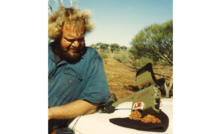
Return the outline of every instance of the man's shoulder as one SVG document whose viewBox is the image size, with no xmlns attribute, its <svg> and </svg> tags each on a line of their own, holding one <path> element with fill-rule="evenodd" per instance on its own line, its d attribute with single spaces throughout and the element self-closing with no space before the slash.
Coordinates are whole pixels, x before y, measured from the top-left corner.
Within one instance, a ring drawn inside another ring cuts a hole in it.
<svg viewBox="0 0 221 134">
<path fill-rule="evenodd" d="M 99 55 L 97 51 L 93 48 L 89 47 L 86 47 L 87 50 L 86 53 L 87 54 L 91 56 L 94 55 L 95 56 Z"/>
<path fill-rule="evenodd" d="M 87 49 L 87 51 L 89 51 L 93 53 L 98 53 L 94 48 L 90 47 L 86 47 Z"/>
<path fill-rule="evenodd" d="M 86 49 L 86 53 L 84 57 L 91 59 L 89 60 L 95 59 L 96 60 L 100 60 L 101 59 L 99 53 L 98 53 L 96 49 L 95 51 L 95 49 L 90 47 L 86 47 L 87 51 Z"/>
</svg>

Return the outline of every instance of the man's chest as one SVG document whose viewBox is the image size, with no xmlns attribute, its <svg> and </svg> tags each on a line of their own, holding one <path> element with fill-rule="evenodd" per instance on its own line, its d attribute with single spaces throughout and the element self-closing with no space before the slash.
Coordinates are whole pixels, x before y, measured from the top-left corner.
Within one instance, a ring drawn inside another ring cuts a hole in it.
<svg viewBox="0 0 221 134">
<path fill-rule="evenodd" d="M 49 70 L 48 81 L 48 90 L 49 100 L 53 100 L 50 102 L 57 102 L 55 101 L 56 99 L 54 98 L 59 98 L 59 101 L 62 100 L 62 102 L 70 102 L 73 98 L 74 100 L 81 90 L 84 84 L 85 76 L 80 74 L 81 70 L 80 69 L 76 69 L 76 67 L 72 65 L 63 63 L 62 62 L 55 66 L 50 66 L 48 72 Z M 55 105 L 53 104 L 51 103 L 51 105 Z"/>
</svg>

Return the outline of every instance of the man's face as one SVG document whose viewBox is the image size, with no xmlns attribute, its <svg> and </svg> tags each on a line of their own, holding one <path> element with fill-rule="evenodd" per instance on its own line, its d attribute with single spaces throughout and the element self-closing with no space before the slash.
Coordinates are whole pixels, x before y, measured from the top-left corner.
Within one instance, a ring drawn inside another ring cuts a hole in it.
<svg viewBox="0 0 221 134">
<path fill-rule="evenodd" d="M 69 26 L 71 25 L 64 24 L 62 31 L 62 34 L 60 40 L 60 47 L 58 49 L 58 53 L 61 58 L 68 61 L 68 62 L 72 62 L 77 60 L 82 56 L 83 50 L 85 46 L 84 35 L 84 26 L 82 25 L 80 26 L 82 27 L 77 29 L 73 26 Z"/>
</svg>

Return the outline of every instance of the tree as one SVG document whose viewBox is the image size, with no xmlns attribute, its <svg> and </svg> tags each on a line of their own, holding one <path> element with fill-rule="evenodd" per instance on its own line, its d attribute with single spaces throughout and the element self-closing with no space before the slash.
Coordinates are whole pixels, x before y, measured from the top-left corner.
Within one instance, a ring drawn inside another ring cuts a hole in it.
<svg viewBox="0 0 221 134">
<path fill-rule="evenodd" d="M 161 60 L 164 64 L 164 65 L 168 65 L 173 66 L 173 20 L 170 20 L 160 25 L 158 24 L 154 24 L 150 26 L 145 28 L 138 33 L 133 39 L 131 43 L 131 46 L 130 53 L 132 53 L 136 59 L 138 59 L 142 57 L 148 57 L 152 59 L 153 61 L 157 61 Z"/>
<path fill-rule="evenodd" d="M 100 46 L 103 44 L 100 42 L 94 45 L 96 46 L 98 50 L 100 50 Z"/>
<path fill-rule="evenodd" d="M 108 51 L 109 49 L 109 44 L 104 43 L 103 42 L 100 46 L 101 51 Z"/>
<path fill-rule="evenodd" d="M 119 51 L 120 49 L 119 45 L 116 43 L 112 44 L 110 46 L 110 50 L 113 54 L 114 51 Z"/>
<path fill-rule="evenodd" d="M 121 46 L 120 49 L 122 51 L 126 51 L 127 49 L 127 47 L 125 46 Z"/>
</svg>

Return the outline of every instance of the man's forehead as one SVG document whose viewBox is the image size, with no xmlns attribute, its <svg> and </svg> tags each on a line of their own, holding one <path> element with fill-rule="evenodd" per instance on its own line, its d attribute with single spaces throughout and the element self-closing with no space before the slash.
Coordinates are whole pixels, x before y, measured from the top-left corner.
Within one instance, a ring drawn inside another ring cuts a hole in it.
<svg viewBox="0 0 221 134">
<path fill-rule="evenodd" d="M 75 36 L 84 36 L 84 25 L 82 24 L 81 23 L 80 27 L 76 27 L 75 25 L 64 24 L 63 29 L 63 35 L 66 36 L 70 37 Z"/>
</svg>

